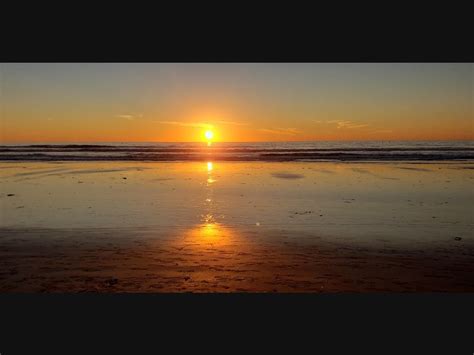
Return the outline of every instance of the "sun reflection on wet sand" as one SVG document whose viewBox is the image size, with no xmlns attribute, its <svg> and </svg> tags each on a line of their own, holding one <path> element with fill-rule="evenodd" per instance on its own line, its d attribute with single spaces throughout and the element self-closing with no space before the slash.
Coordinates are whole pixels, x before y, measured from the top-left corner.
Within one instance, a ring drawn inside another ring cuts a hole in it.
<svg viewBox="0 0 474 355">
<path fill-rule="evenodd" d="M 187 244 L 189 243 L 195 246 L 200 246 L 205 245 L 210 243 L 214 246 L 222 246 L 227 245 L 234 239 L 236 235 L 234 231 L 220 223 L 214 222 L 208 223 L 200 224 L 191 229 L 185 233 L 185 238 L 184 242 Z"/>
<path fill-rule="evenodd" d="M 190 235 L 195 239 L 199 241 L 218 241 L 220 237 L 221 237 L 229 233 L 225 233 L 225 228 L 221 224 L 216 221 L 214 208 L 213 193 L 213 188 L 212 184 L 216 181 L 212 175 L 214 169 L 214 165 L 212 161 L 208 161 L 206 165 L 207 167 L 207 183 L 206 188 L 205 211 L 201 216 L 201 220 L 202 224 L 191 230 Z"/>
<path fill-rule="evenodd" d="M 213 183 L 217 181 L 213 177 L 214 165 L 212 161 L 208 161 L 206 164 L 207 172 L 207 184 L 205 189 L 204 210 L 201 216 L 200 221 L 201 223 L 185 233 L 187 240 L 196 243 L 206 243 L 208 242 L 220 244 L 226 240 L 229 241 L 230 237 L 234 236 L 235 233 L 221 223 L 216 220 L 215 202 L 213 197 L 214 191 Z"/>
<path fill-rule="evenodd" d="M 207 162 L 207 178 L 206 193 L 206 197 L 205 202 L 206 200 L 206 206 L 208 209 L 212 209 L 213 193 L 213 189 L 211 185 L 212 184 L 217 180 L 213 179 L 212 175 L 213 167 L 213 163 L 211 162 Z M 212 218 L 212 210 L 208 210 L 207 212 L 207 216 L 211 216 Z M 205 223 L 209 223 L 209 217 L 204 218 L 206 219 Z"/>
<path fill-rule="evenodd" d="M 211 161 L 207 162 L 207 170 L 208 174 L 207 183 L 209 185 L 215 182 L 217 181 L 214 178 L 213 180 L 212 174 L 214 167 L 213 162 L 209 162 Z"/>
</svg>

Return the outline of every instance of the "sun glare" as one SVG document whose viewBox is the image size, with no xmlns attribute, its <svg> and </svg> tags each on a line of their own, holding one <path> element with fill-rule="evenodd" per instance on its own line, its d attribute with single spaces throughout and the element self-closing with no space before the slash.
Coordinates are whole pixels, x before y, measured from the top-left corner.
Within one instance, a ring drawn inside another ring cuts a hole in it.
<svg viewBox="0 0 474 355">
<path fill-rule="evenodd" d="M 212 139 L 214 135 L 212 131 L 208 130 L 205 132 L 205 136 L 208 141 L 212 140 Z"/>
</svg>

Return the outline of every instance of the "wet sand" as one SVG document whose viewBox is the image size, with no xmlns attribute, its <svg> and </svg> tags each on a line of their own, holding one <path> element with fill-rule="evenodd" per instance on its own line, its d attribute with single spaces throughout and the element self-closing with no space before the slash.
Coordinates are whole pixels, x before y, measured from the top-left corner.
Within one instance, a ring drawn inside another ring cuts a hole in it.
<svg viewBox="0 0 474 355">
<path fill-rule="evenodd" d="M 1 229 L 2 239 L 0 250 L 0 291 L 5 292 L 474 292 L 474 249 L 472 245 L 452 240 L 428 249 L 407 249 L 388 247 L 373 248 L 320 241 L 311 245 L 304 245 L 294 242 L 282 232 L 271 234 L 272 241 L 256 232 L 249 232 L 246 238 L 235 238 L 225 235 L 226 240 L 217 242 L 188 238 L 178 238 L 172 241 L 157 235 L 167 231 L 110 229 L 50 230 L 41 229 L 9 230 Z M 44 244 L 42 238 L 48 238 L 49 242 Z"/>
<path fill-rule="evenodd" d="M 44 163 L 1 163 L 0 268 L 0 292 L 474 292 L 473 181 L 474 174 L 469 163 L 432 164 L 272 163 Z"/>
</svg>

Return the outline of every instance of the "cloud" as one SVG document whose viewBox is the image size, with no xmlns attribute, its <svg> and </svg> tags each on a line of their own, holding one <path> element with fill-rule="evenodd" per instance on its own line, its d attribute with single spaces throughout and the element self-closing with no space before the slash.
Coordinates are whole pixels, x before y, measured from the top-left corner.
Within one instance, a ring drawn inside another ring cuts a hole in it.
<svg viewBox="0 0 474 355">
<path fill-rule="evenodd" d="M 209 123 L 195 122 L 196 123 L 190 122 L 168 121 L 158 121 L 158 123 L 165 124 L 169 124 L 179 126 L 187 127 L 206 128 L 212 128 L 215 126 Z M 244 122 L 226 121 L 215 121 L 216 124 L 218 124 L 236 126 L 244 126 L 249 124 Z"/>
<path fill-rule="evenodd" d="M 355 129 L 367 127 L 370 125 L 368 124 L 362 124 L 351 121 L 345 120 L 329 120 L 331 121 L 327 121 L 327 123 L 334 124 L 336 124 L 338 129 Z"/>
<path fill-rule="evenodd" d="M 394 131 L 391 130 L 377 130 L 369 132 L 370 134 L 385 133 L 390 133 Z"/>
<path fill-rule="evenodd" d="M 237 126 L 248 125 L 248 123 L 241 122 L 229 121 L 218 121 L 215 123 L 226 125 L 235 125 Z"/>
<path fill-rule="evenodd" d="M 259 131 L 267 133 L 283 135 L 296 135 L 302 133 L 301 131 L 295 128 L 270 128 L 272 129 L 265 128 L 261 128 L 263 129 L 259 129 Z"/>
<path fill-rule="evenodd" d="M 350 129 L 354 129 L 367 127 L 370 125 L 368 124 L 350 124 L 345 126 L 343 126 L 348 128 Z"/>
<path fill-rule="evenodd" d="M 187 127 L 210 129 L 214 128 L 214 125 L 209 123 L 197 122 L 189 122 L 169 121 L 156 121 L 161 124 L 175 125 Z M 248 125 L 248 123 L 231 121 L 215 121 L 215 124 L 226 125 L 232 125 L 239 126 Z"/>
<path fill-rule="evenodd" d="M 186 127 L 203 128 L 208 129 L 213 128 L 213 125 L 212 124 L 204 123 L 196 122 L 198 123 L 181 122 L 177 121 L 157 121 L 158 123 L 163 124 L 172 125 L 176 125 Z"/>
<path fill-rule="evenodd" d="M 116 115 L 116 117 L 121 118 L 127 119 L 130 120 L 132 120 L 136 117 L 132 115 L 124 114 L 126 115 Z M 140 117 L 142 116 L 141 114 Z"/>
</svg>

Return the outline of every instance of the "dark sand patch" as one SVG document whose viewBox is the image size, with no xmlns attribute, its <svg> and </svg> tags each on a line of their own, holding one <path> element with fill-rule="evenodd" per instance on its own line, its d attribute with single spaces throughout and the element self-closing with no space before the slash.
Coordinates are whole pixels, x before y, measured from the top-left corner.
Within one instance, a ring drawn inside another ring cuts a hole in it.
<svg viewBox="0 0 474 355">
<path fill-rule="evenodd" d="M 474 166 L 463 166 L 459 167 L 449 167 L 449 169 L 462 170 L 474 170 Z"/>
<path fill-rule="evenodd" d="M 423 172 L 433 172 L 433 171 L 428 169 L 422 168 L 406 167 L 397 167 L 398 169 L 409 170 Z"/>
<path fill-rule="evenodd" d="M 282 172 L 279 172 L 275 173 L 270 174 L 274 177 L 282 179 L 299 179 L 304 178 L 304 175 L 291 173 Z"/>
<path fill-rule="evenodd" d="M 22 173 L 18 173 L 13 175 L 7 176 L 2 177 L 4 178 L 19 177 L 20 179 L 15 181 L 22 181 L 40 178 L 55 176 L 71 175 L 82 174 L 90 174 L 118 172 L 135 171 L 140 171 L 150 168 L 144 167 L 123 167 L 125 168 L 103 169 L 73 169 L 69 168 L 51 169 L 45 169 L 47 170 L 39 169 L 38 171 L 34 171 Z"/>
<path fill-rule="evenodd" d="M 311 170 L 327 174 L 335 174 L 335 172 L 330 170 L 319 168 L 310 168 Z"/>
<path fill-rule="evenodd" d="M 474 248 L 472 244 L 451 240 L 429 248 L 409 249 L 390 247 L 384 245 L 377 247 L 362 247 L 348 244 L 324 242 L 314 237 L 310 245 L 285 240 L 291 233 L 282 231 L 266 232 L 245 231 L 237 237 L 231 234 L 210 238 L 188 237 L 176 235 L 172 237 L 163 229 L 156 230 L 139 228 L 131 229 L 10 229 L 2 228 L 0 234 L 0 292 L 236 292 L 474 292 Z"/>
<path fill-rule="evenodd" d="M 44 175 L 42 174 L 48 175 L 52 175 L 51 173 L 65 172 L 71 169 L 58 168 L 60 169 L 39 169 L 35 171 L 33 171 L 22 173 L 17 173 L 13 175 L 9 176 L 6 176 L 3 178 L 14 177 L 32 176 L 39 175 Z"/>
<path fill-rule="evenodd" d="M 148 168 L 139 167 L 141 168 L 131 167 L 123 167 L 125 168 L 107 169 L 97 169 L 77 170 L 67 172 L 67 174 L 89 174 L 104 173 L 114 172 L 135 171 L 140 171 Z"/>
<path fill-rule="evenodd" d="M 391 180 L 399 180 L 399 178 L 389 177 L 379 175 L 372 172 L 368 170 L 359 168 L 351 168 L 352 171 L 357 172 L 362 174 L 366 174 L 372 176 L 382 179 Z"/>
</svg>

